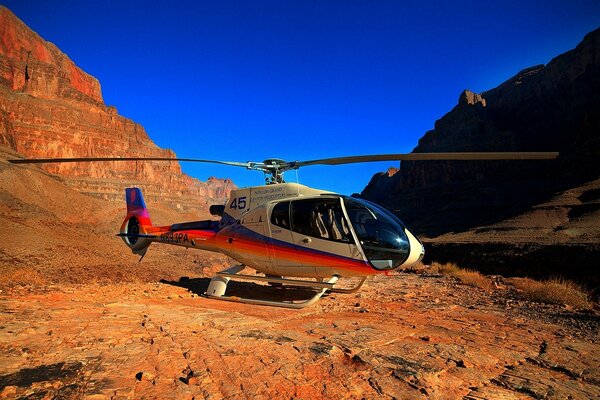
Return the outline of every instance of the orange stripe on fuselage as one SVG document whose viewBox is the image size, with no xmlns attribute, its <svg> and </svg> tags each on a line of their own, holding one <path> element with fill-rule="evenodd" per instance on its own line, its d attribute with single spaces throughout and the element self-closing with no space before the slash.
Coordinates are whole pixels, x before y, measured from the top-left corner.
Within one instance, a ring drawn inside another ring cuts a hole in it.
<svg viewBox="0 0 600 400">
<path fill-rule="evenodd" d="M 258 257 L 266 259 L 272 257 L 271 251 L 276 258 L 294 262 L 298 261 L 306 267 L 328 267 L 366 275 L 378 274 L 380 271 L 375 270 L 367 263 L 361 260 L 355 260 L 333 254 L 318 251 L 291 244 L 284 246 L 278 245 L 265 236 L 254 239 L 248 239 L 238 236 L 230 244 L 231 232 L 224 234 L 211 230 L 186 230 L 170 231 L 171 226 L 165 226 L 159 227 L 150 226 L 146 227 L 146 233 L 157 235 L 155 242 L 197 248 L 204 250 L 236 254 L 243 258 Z M 179 235 L 187 236 L 187 241 L 183 241 Z M 195 244 L 190 244 L 193 239 Z M 172 233 L 173 239 L 169 238 Z"/>
<path fill-rule="evenodd" d="M 290 261 L 295 261 L 299 259 L 302 264 L 307 267 L 322 267 L 337 268 L 363 274 L 375 274 L 379 272 L 374 269 L 370 265 L 361 260 L 354 260 L 332 254 L 322 253 L 317 253 L 317 251 L 290 244 L 296 248 L 290 248 L 285 246 L 281 246 L 271 243 L 270 246 L 278 258 L 283 258 Z M 268 251 L 265 243 L 241 238 L 236 238 L 234 242 L 237 251 L 252 255 L 260 255 L 264 257 L 268 257 Z"/>
</svg>

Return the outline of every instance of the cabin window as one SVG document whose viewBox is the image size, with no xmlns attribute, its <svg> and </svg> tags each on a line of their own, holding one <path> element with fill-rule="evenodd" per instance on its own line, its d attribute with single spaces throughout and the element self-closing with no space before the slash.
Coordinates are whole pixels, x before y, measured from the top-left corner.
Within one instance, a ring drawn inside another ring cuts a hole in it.
<svg viewBox="0 0 600 400">
<path fill-rule="evenodd" d="M 290 230 L 290 225 L 289 206 L 291 202 L 287 201 L 276 204 L 273 208 L 271 216 L 271 224 Z"/>
<path fill-rule="evenodd" d="M 317 238 L 326 240 L 349 243 L 353 243 L 352 236 L 341 206 L 340 199 L 334 198 L 321 198 L 317 199 L 298 200 L 292 202 L 292 230 L 298 233 Z"/>
<path fill-rule="evenodd" d="M 401 265 L 408 257 L 410 250 L 409 241 L 402 224 L 392 213 L 370 202 L 358 199 L 350 198 L 344 198 L 347 213 L 350 220 L 367 258 L 375 268 L 383 270 L 395 268 Z"/>
</svg>

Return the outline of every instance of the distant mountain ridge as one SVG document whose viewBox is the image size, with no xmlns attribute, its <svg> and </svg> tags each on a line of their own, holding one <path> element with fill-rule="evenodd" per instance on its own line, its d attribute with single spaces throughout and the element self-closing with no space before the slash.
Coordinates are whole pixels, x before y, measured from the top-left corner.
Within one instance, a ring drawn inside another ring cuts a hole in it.
<svg viewBox="0 0 600 400">
<path fill-rule="evenodd" d="M 0 6 L 0 144 L 28 157 L 46 158 L 55 157 L 136 157 L 176 157 L 173 151 L 160 148 L 153 143 L 141 125 L 118 114 L 116 108 L 104 104 L 99 81 L 79 68 L 53 44 L 44 40 L 29 28 L 5 7 Z M 182 173 L 178 162 L 116 162 L 112 163 L 47 164 L 41 168 L 64 177 L 65 181 L 82 192 L 106 199 L 121 200 L 124 186 L 137 185 L 143 187 L 148 198 L 170 202 L 174 207 L 206 209 L 207 204 L 215 201 L 222 202 L 235 185 L 228 179 L 211 178 L 205 183 Z"/>
<path fill-rule="evenodd" d="M 498 162 L 403 162 L 399 170 L 375 175 L 362 193 L 362 197 L 382 204 L 395 212 L 418 232 L 431 236 L 452 232 L 457 232 L 502 221 L 520 214 L 535 205 L 549 200 L 556 194 L 600 177 L 600 28 L 587 35 L 577 47 L 551 60 L 546 66 L 540 65 L 526 69 L 492 90 L 477 95 L 465 89 L 454 108 L 435 123 L 435 127 L 421 138 L 413 152 L 480 151 L 561 151 L 558 161 Z"/>
<path fill-rule="evenodd" d="M 421 138 L 414 152 L 479 151 L 560 151 L 560 157 L 554 161 L 402 162 L 401 166 L 375 175 L 361 194 L 365 198 L 381 204 L 394 212 L 425 241 L 425 261 L 452 262 L 490 274 L 544 278 L 560 276 L 579 281 L 600 296 L 600 274 L 596 266 L 600 263 L 600 28 L 587 35 L 576 48 L 556 57 L 545 66 L 539 65 L 524 70 L 494 89 L 478 94 L 465 90 L 454 108 L 435 123 L 435 127 Z"/>
</svg>

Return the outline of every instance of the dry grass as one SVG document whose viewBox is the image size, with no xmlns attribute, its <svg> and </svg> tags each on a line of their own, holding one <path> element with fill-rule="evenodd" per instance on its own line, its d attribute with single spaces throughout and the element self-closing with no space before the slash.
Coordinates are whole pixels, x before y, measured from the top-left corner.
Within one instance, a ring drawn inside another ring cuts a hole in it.
<svg viewBox="0 0 600 400">
<path fill-rule="evenodd" d="M 471 286 L 481 288 L 485 290 L 491 290 L 493 286 L 491 280 L 479 272 L 473 270 L 461 268 L 453 263 L 440 264 L 434 262 L 432 266 L 436 267 L 441 274 L 456 278 L 461 281 L 461 283 Z"/>
<path fill-rule="evenodd" d="M 48 283 L 44 276 L 34 270 L 26 268 L 18 268 L 11 271 L 7 271 L 0 275 L 0 287 L 30 286 L 35 287 L 43 286 Z"/>
<path fill-rule="evenodd" d="M 401 271 L 406 272 L 421 274 L 431 269 L 432 267 L 428 265 L 423 264 L 422 262 L 419 262 L 414 264 L 407 268 L 401 270 Z"/>
<path fill-rule="evenodd" d="M 516 288 L 526 300 L 547 303 L 562 305 L 567 305 L 579 309 L 591 309 L 593 305 L 586 290 L 580 285 L 574 282 L 560 278 L 554 278 L 544 281 L 537 281 L 526 278 L 513 278 L 511 280 Z M 437 268 L 440 273 L 456 278 L 462 283 L 468 285 L 488 290 L 492 289 L 493 285 L 491 280 L 477 271 L 461 268 L 453 263 L 440 264 L 433 262 L 432 267 Z"/>
<path fill-rule="evenodd" d="M 563 305 L 567 305 L 579 309 L 588 309 L 592 308 L 592 304 L 589 299 L 589 296 L 582 286 L 574 282 L 560 278 L 554 278 L 544 281 L 537 281 L 526 278 L 515 278 L 511 280 L 516 288 L 526 300 L 540 302 Z"/>
</svg>

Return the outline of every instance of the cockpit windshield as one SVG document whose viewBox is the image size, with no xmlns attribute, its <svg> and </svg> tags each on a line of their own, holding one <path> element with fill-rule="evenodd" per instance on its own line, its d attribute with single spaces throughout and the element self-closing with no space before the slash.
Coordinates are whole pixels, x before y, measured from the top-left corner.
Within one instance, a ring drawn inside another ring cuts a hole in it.
<svg viewBox="0 0 600 400">
<path fill-rule="evenodd" d="M 401 221 L 390 212 L 368 201 L 354 198 L 344 197 L 344 202 L 348 217 L 366 256 L 374 267 L 381 270 L 386 270 L 398 267 L 408 258 L 410 251 L 409 241 Z"/>
</svg>

